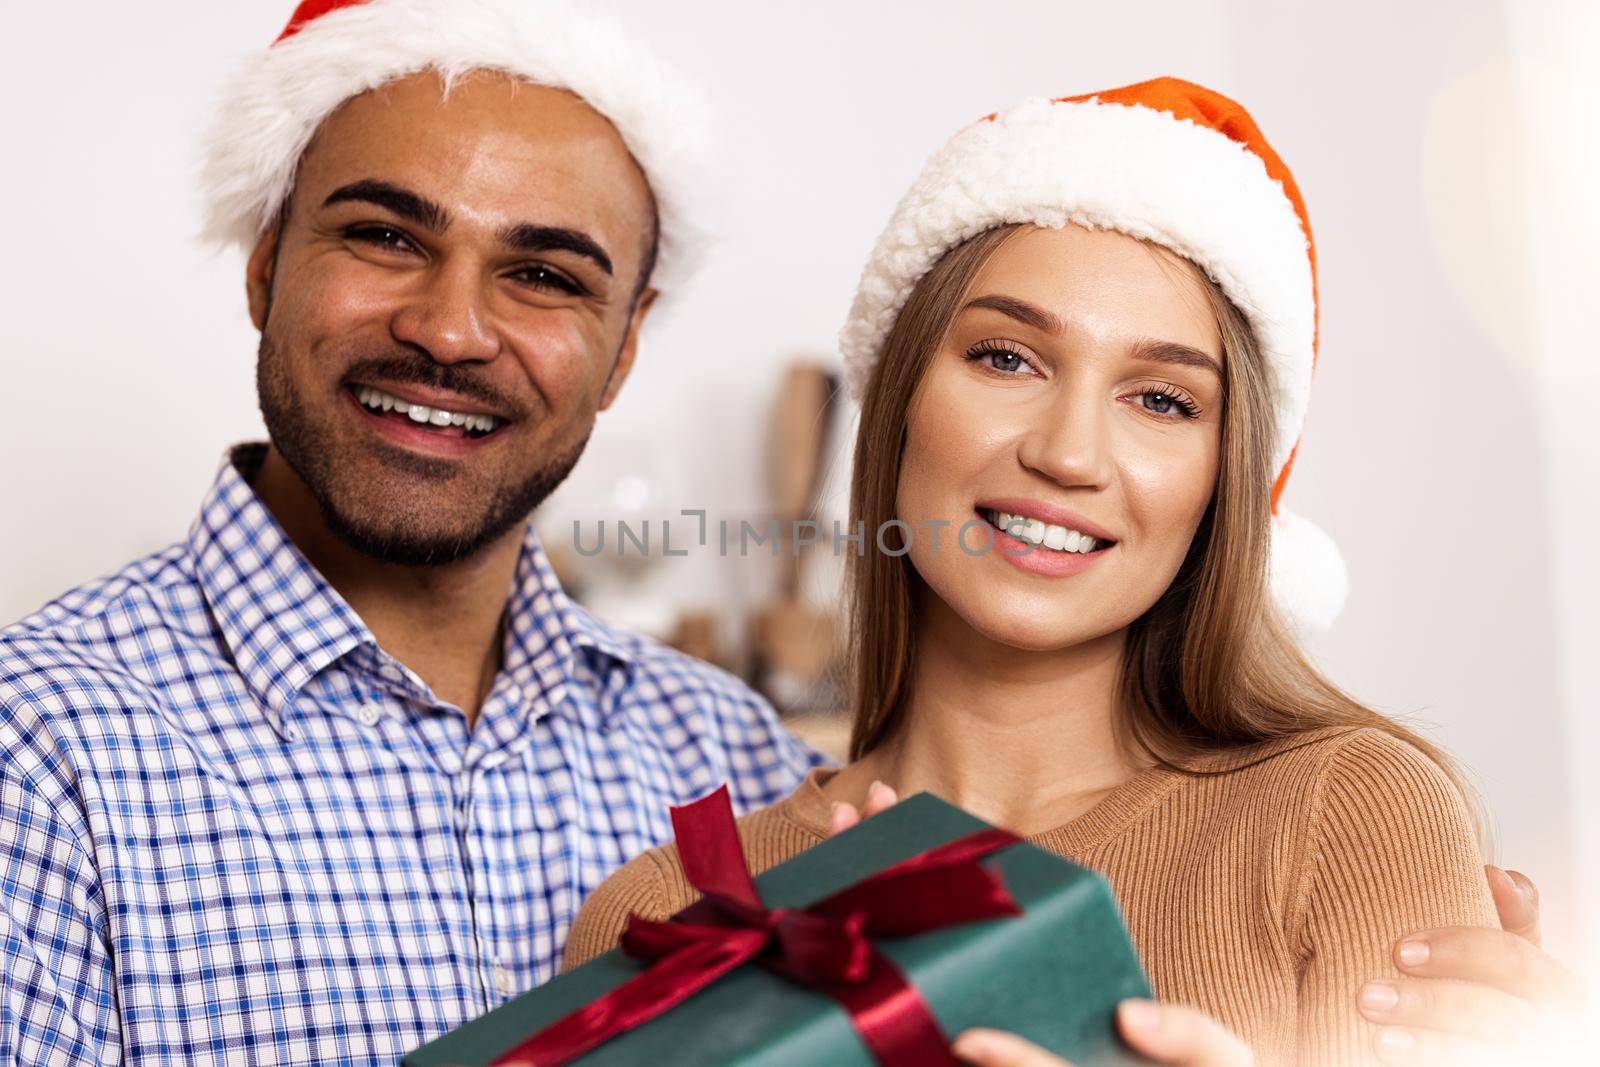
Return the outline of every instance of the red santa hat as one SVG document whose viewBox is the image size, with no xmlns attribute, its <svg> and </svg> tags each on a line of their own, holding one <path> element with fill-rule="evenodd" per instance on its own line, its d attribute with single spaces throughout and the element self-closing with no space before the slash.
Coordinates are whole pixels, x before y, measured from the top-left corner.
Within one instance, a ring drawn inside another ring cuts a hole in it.
<svg viewBox="0 0 1600 1067">
<path fill-rule="evenodd" d="M 1164 246 L 1204 269 L 1245 316 L 1261 349 L 1269 372 L 1277 425 L 1273 456 L 1271 588 L 1287 619 L 1306 632 L 1329 626 L 1344 603 L 1348 578 L 1339 552 L 1327 534 L 1281 507 L 1281 498 L 1298 446 L 1317 357 L 1317 301 L 1314 245 L 1302 198 L 1290 172 L 1242 106 L 1216 92 L 1172 77 L 1159 79 L 1084 96 L 1030 100 L 969 125 L 932 156 L 896 209 L 864 270 L 841 340 L 847 380 L 858 398 L 864 391 L 884 341 L 914 285 L 947 250 L 998 225 L 1024 223 L 1056 228 L 1069 223 L 1121 232 Z"/>
<path fill-rule="evenodd" d="M 646 176 L 655 200 L 661 227 L 655 285 L 669 291 L 691 272 L 705 233 L 697 214 L 707 168 L 707 109 L 701 93 L 629 37 L 604 13 L 563 0 L 302 0 L 277 41 L 242 65 L 226 88 L 204 148 L 201 182 L 205 205 L 204 239 L 251 249 L 291 191 L 299 158 L 322 121 L 347 99 L 426 68 L 440 72 L 446 85 L 472 70 L 493 70 L 575 93 L 611 122 Z"/>
</svg>

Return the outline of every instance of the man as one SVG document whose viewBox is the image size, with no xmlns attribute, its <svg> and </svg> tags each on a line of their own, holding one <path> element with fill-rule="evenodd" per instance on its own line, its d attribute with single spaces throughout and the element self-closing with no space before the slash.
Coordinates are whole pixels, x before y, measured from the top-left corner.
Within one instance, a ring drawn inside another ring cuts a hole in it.
<svg viewBox="0 0 1600 1067">
<path fill-rule="evenodd" d="M 186 540 L 57 600 L 0 637 L 0 1063 L 382 1063 L 550 977 L 579 900 L 627 857 L 670 836 L 665 810 L 729 780 L 741 810 L 782 797 L 813 762 L 756 696 L 727 675 L 590 617 L 564 596 L 525 517 L 574 465 L 596 419 L 623 387 L 657 291 L 682 275 L 691 195 L 689 100 L 671 76 L 607 25 L 546 0 L 306 0 L 268 53 L 243 72 L 224 104 L 207 171 L 212 230 L 244 243 L 249 311 L 261 334 L 257 391 L 271 442 L 230 452 Z M 1461 1015 L 1411 1010 L 1399 1020 L 1455 1031 Z M 1506 941 L 1479 950 L 1492 965 L 1515 958 Z"/>
<path fill-rule="evenodd" d="M 729 780 L 744 809 L 784 796 L 813 761 L 754 694 L 727 674 L 591 618 L 562 594 L 526 516 L 575 464 L 594 423 L 625 383 L 661 271 L 682 273 L 686 229 L 678 164 L 693 98 L 611 28 L 553 3 L 379 1 L 313 16 L 310 2 L 225 101 L 208 171 L 213 230 L 248 231 L 247 299 L 260 339 L 258 393 L 271 444 L 237 448 L 223 465 L 187 540 L 47 606 L 0 641 L 0 1063 L 385 1062 L 551 976 L 580 898 L 628 856 L 670 835 L 667 810 Z M 448 94 L 429 64 L 441 55 L 463 64 Z"/>
</svg>

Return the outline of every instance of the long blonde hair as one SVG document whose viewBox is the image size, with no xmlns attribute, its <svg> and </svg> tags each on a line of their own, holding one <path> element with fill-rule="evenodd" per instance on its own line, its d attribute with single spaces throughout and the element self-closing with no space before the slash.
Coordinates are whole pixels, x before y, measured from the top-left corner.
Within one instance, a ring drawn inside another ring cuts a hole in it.
<svg viewBox="0 0 1600 1067">
<path fill-rule="evenodd" d="M 1274 419 L 1267 370 L 1259 347 L 1244 317 L 1214 282 L 1198 270 L 1220 329 L 1224 354 L 1224 407 L 1220 469 L 1215 493 L 1175 579 L 1155 604 L 1129 627 L 1122 674 L 1123 735 L 1163 764 L 1182 769 L 1201 755 L 1326 727 L 1371 727 L 1401 739 L 1440 763 L 1469 799 L 1472 795 L 1450 758 L 1425 738 L 1344 693 L 1309 662 L 1267 595 Z M 902 722 L 909 699 L 916 649 L 915 573 L 892 524 L 910 409 L 927 368 L 986 262 L 1020 226 L 1002 226 L 983 232 L 947 252 L 916 284 L 885 342 L 863 397 L 851 490 L 851 528 L 884 532 L 884 550 L 852 555 L 847 573 L 853 724 L 849 755 L 856 759 L 882 744 Z"/>
</svg>

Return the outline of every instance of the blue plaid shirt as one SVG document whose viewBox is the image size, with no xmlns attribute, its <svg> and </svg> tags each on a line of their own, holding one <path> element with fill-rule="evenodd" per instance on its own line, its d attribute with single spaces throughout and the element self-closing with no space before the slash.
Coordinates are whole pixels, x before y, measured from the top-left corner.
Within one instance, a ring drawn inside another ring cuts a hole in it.
<svg viewBox="0 0 1600 1067">
<path fill-rule="evenodd" d="M 530 526 L 510 599 L 503 664 L 473 730 L 413 672 L 379 648 L 367 627 L 290 541 L 247 484 L 264 446 L 245 446 L 224 463 L 187 540 L 56 600 L 0 637 L 0 1064 L 394 1064 L 405 1052 L 550 977 L 579 902 L 625 859 L 671 837 L 667 810 L 727 781 L 741 810 L 767 804 L 790 792 L 817 758 L 786 735 L 768 705 L 733 677 L 646 639 L 605 626 L 565 597 Z"/>
</svg>

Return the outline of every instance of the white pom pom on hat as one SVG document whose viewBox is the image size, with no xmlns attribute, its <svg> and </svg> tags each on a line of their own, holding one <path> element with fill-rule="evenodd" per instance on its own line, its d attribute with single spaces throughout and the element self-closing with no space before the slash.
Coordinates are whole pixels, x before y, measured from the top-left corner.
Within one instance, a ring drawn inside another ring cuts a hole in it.
<svg viewBox="0 0 1600 1067">
<path fill-rule="evenodd" d="M 270 224 L 292 188 L 299 158 L 323 120 L 347 99 L 423 69 L 437 70 L 449 80 L 473 70 L 496 70 L 532 83 L 571 90 L 612 123 L 645 175 L 656 202 L 661 233 L 654 284 L 665 292 L 682 284 L 694 268 L 706 238 L 704 189 L 710 172 L 709 104 L 697 87 L 674 72 L 631 38 L 605 13 L 564 0 L 302 0 L 276 42 L 241 65 L 227 85 L 204 145 L 200 180 L 205 206 L 203 240 L 250 249 Z"/>
<path fill-rule="evenodd" d="M 1271 590 L 1286 619 L 1303 633 L 1325 629 L 1338 614 L 1347 592 L 1346 569 L 1331 538 L 1303 518 L 1290 516 L 1279 503 L 1299 442 L 1317 356 L 1317 302 L 1314 243 L 1302 199 L 1291 173 L 1242 106 L 1212 90 L 1175 78 L 1159 78 L 1118 89 L 1052 100 L 1032 99 L 968 125 L 932 156 L 897 207 L 868 260 L 840 340 L 847 382 L 857 399 L 864 393 L 887 335 L 915 284 L 947 250 L 994 226 L 1025 223 L 1054 228 L 1070 223 L 1120 232 L 1167 247 L 1203 269 L 1243 313 L 1256 337 L 1269 371 L 1277 428 L 1273 459 Z"/>
</svg>

